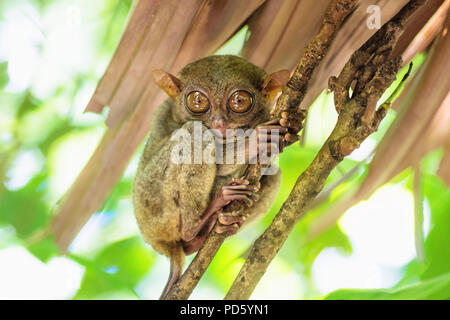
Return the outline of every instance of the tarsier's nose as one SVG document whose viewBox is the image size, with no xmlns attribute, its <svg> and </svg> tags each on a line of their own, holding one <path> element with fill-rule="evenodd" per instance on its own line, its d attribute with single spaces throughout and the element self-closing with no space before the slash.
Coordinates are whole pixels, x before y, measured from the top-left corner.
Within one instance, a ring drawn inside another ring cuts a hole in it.
<svg viewBox="0 0 450 320">
<path fill-rule="evenodd" d="M 214 134 L 222 137 L 226 136 L 226 129 L 225 120 L 222 116 L 218 115 L 215 115 L 211 120 L 211 128 Z"/>
</svg>

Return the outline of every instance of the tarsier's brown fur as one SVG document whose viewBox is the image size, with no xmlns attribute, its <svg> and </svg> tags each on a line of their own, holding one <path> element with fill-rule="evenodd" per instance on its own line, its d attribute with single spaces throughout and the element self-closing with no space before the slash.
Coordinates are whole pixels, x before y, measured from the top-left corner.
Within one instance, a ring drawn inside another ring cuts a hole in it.
<svg viewBox="0 0 450 320">
<path fill-rule="evenodd" d="M 144 238 L 157 251 L 169 257 L 171 261 L 171 275 L 165 293 L 181 274 L 185 255 L 196 251 L 217 219 L 217 211 L 228 202 L 221 202 L 220 194 L 228 186 L 244 185 L 242 191 L 251 206 L 246 212 L 247 216 L 246 223 L 259 214 L 265 213 L 272 203 L 278 190 L 280 174 L 261 177 L 260 186 L 246 187 L 241 178 L 248 164 L 174 164 L 170 159 L 171 151 L 178 141 L 170 141 L 171 134 L 177 129 L 184 128 L 192 133 L 194 120 L 201 120 L 204 130 L 212 128 L 227 129 L 241 128 L 245 129 L 254 128 L 270 119 L 269 113 L 274 95 L 286 83 L 289 74 L 284 71 L 267 76 L 263 70 L 239 57 L 227 55 L 208 57 L 188 65 L 179 73 L 178 77 L 159 71 L 154 74 L 157 82 L 170 96 L 155 112 L 151 123 L 150 132 L 137 172 L 133 189 L 133 199 L 136 218 Z M 253 94 L 254 104 L 249 113 L 239 114 L 231 112 L 227 107 L 228 95 L 237 90 L 245 90 Z M 208 97 L 212 108 L 206 113 L 199 115 L 189 112 L 186 106 L 186 97 L 191 91 L 201 90 Z M 212 217 L 206 222 L 202 220 L 207 211 Z M 254 196 L 256 192 L 259 197 Z"/>
</svg>

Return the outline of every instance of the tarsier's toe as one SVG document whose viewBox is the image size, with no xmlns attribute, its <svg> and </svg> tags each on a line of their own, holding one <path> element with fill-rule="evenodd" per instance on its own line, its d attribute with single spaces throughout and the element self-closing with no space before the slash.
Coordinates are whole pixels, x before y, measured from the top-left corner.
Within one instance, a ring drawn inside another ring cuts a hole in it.
<svg viewBox="0 0 450 320">
<path fill-rule="evenodd" d="M 285 147 L 289 146 L 293 144 L 299 140 L 300 140 L 300 136 L 296 134 L 292 133 L 286 133 L 283 139 L 283 146 Z"/>
<path fill-rule="evenodd" d="M 218 220 L 221 224 L 229 226 L 230 225 L 237 223 L 239 227 L 244 221 L 245 221 L 246 217 L 241 215 L 229 215 L 222 213 L 221 212 L 218 216 Z"/>
<path fill-rule="evenodd" d="M 244 201 L 248 207 L 252 206 L 259 198 L 259 195 L 255 194 L 259 191 L 260 186 L 259 182 L 257 185 L 250 185 L 248 180 L 241 178 L 235 178 L 231 179 L 229 183 L 221 189 L 221 196 L 226 205 L 232 201 Z"/>
<path fill-rule="evenodd" d="M 238 223 L 236 223 L 229 225 L 225 225 L 219 224 L 217 225 L 215 231 L 220 234 L 225 233 L 227 233 L 228 236 L 236 234 L 239 229 L 239 227 Z"/>
<path fill-rule="evenodd" d="M 298 132 L 302 129 L 302 125 L 303 117 L 302 117 L 297 114 L 292 115 L 287 112 L 282 112 L 281 114 L 281 118 L 279 121 L 280 125 L 287 128 L 291 129 L 292 131 L 297 133 Z"/>
<path fill-rule="evenodd" d="M 229 195 L 227 199 L 228 199 L 231 201 L 244 201 L 248 207 L 251 207 L 256 199 L 257 195 L 252 193 L 250 194 L 235 194 Z M 254 198 L 255 200 L 253 200 Z"/>
<path fill-rule="evenodd" d="M 241 184 L 243 185 L 230 185 L 222 187 L 224 194 L 231 194 L 240 193 L 239 191 L 243 191 L 241 193 L 244 194 L 249 194 L 252 192 L 256 192 L 260 189 L 257 186 L 253 185 Z"/>
<path fill-rule="evenodd" d="M 228 203 L 235 200 L 240 201 L 244 201 L 249 207 L 253 205 L 254 201 L 257 201 L 260 197 L 255 193 L 259 191 L 259 187 L 254 185 L 243 184 L 239 185 L 229 185 L 222 188 L 222 193 L 224 200 Z M 241 179 L 236 179 L 239 180 Z"/>
<path fill-rule="evenodd" d="M 271 131 L 274 130 L 278 130 L 278 133 L 281 134 L 285 133 L 289 130 L 286 127 L 279 125 L 277 120 L 277 124 L 268 125 L 260 126 L 257 127 L 257 132 L 259 137 L 263 137 L 265 136 L 270 137 Z"/>
</svg>

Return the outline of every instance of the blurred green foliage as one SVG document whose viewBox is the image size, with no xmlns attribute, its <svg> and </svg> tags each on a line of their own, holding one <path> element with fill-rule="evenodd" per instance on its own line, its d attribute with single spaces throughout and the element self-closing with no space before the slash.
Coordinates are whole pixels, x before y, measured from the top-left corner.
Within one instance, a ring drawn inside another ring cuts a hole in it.
<svg viewBox="0 0 450 320">
<path fill-rule="evenodd" d="M 415 285 L 403 287 L 399 289 L 381 290 L 339 290 L 332 293 L 325 298 L 328 300 L 369 300 L 373 299 L 386 300 L 402 300 L 413 299 L 422 300 L 426 299 L 435 300 L 450 299 L 450 274 L 446 274 L 426 281 L 421 282 Z"/>
<path fill-rule="evenodd" d="M 75 1 L 38 0 L 21 1 L 5 0 L 0 3 L 0 41 L 4 50 L 0 51 L 0 176 L 3 182 L 0 186 L 0 258 L 2 250 L 17 246 L 25 247 L 33 256 L 47 264 L 60 254 L 50 237 L 36 241 L 49 224 L 52 211 L 86 162 L 103 132 L 105 115 L 82 114 L 83 110 L 117 45 L 131 5 L 131 0 Z M 74 299 L 117 298 L 157 298 L 168 275 L 168 260 L 158 255 L 142 240 L 135 223 L 130 200 L 132 181 L 141 147 L 100 211 L 93 216 L 69 250 L 66 258 L 83 269 L 78 289 L 68 295 Z M 307 237 L 311 226 L 327 217 L 328 211 L 346 194 L 354 190 L 364 178 L 367 158 L 395 117 L 391 112 L 377 134 L 372 136 L 358 155 L 344 160 L 327 180 L 327 187 L 331 186 L 355 167 L 354 174 L 343 181 L 297 225 L 255 292 L 254 298 L 319 298 L 332 290 L 318 286 L 317 279 L 327 275 L 315 272 L 317 260 L 327 249 L 334 248 L 344 257 L 351 257 L 359 240 L 351 239 L 339 223 L 314 238 Z M 430 229 L 425 240 L 425 262 L 412 258 L 396 269 L 396 276 L 388 289 L 342 289 L 327 295 L 326 299 L 448 299 L 450 291 L 450 253 L 448 249 L 450 230 L 450 190 L 435 176 L 436 166 L 442 156 L 441 152 L 434 152 L 424 160 L 423 190 L 429 210 Z M 301 147 L 298 143 L 289 148 L 281 155 L 279 164 L 283 172 L 281 189 L 275 203 L 262 220 L 226 241 L 203 278 L 193 297 L 221 298 L 233 281 L 253 241 L 268 225 L 287 197 L 297 178 L 312 160 L 331 129 L 336 118 L 331 95 L 322 94 L 312 107 L 308 121 L 305 145 Z M 63 44 L 52 43 L 50 35 L 60 22 L 50 21 L 70 8 L 82 22 L 74 32 L 83 46 L 80 51 L 57 60 L 53 69 L 43 70 L 38 67 L 47 55 L 57 57 Z M 34 51 L 36 58 L 31 75 L 17 66 L 34 56 L 25 54 L 21 56 L 17 48 L 27 48 Z M 237 53 L 245 36 L 245 30 L 221 49 L 220 53 Z M 411 173 L 407 169 L 390 183 L 410 192 Z M 8 33 L 14 25 L 14 18 L 27 25 L 13 40 Z M 55 75 L 58 68 L 65 68 L 64 82 L 58 83 Z M 378 221 L 379 235 L 383 237 L 383 226 L 390 221 Z M 425 56 L 421 55 L 416 58 L 416 65 L 420 65 Z M 396 200 L 386 199 L 385 210 L 390 210 L 390 201 Z M 342 273 L 342 277 L 352 278 L 351 274 Z M 79 54 L 83 63 L 75 63 Z M 14 262 L 5 259 L 0 265 Z"/>
</svg>

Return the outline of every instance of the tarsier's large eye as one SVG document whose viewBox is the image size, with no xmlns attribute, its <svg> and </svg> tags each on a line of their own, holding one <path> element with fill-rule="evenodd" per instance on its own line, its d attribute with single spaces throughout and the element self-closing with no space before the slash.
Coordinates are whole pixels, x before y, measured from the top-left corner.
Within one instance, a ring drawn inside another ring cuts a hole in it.
<svg viewBox="0 0 450 320">
<path fill-rule="evenodd" d="M 248 92 L 243 90 L 238 90 L 231 95 L 228 101 L 228 105 L 231 110 L 237 113 L 243 113 L 249 111 L 253 104 L 253 99 L 252 95 Z"/>
<path fill-rule="evenodd" d="M 190 111 L 194 113 L 204 113 L 209 110 L 210 106 L 210 103 L 206 95 L 199 91 L 194 91 L 190 93 L 189 93 L 187 97 L 187 106 Z"/>
</svg>

